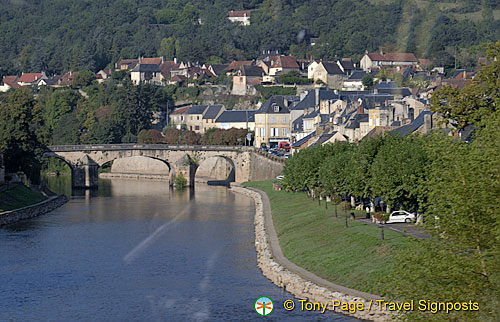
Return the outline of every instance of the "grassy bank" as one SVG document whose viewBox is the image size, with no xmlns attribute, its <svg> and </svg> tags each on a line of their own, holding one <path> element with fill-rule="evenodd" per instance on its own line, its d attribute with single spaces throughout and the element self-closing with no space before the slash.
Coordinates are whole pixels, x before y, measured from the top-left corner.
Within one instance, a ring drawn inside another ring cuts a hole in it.
<svg viewBox="0 0 500 322">
<path fill-rule="evenodd" d="M 5 191 L 0 192 L 0 212 L 5 211 L 11 210 L 35 204 L 42 201 L 46 199 L 46 197 L 35 192 L 23 185 L 17 185 Z"/>
<path fill-rule="evenodd" d="M 380 295 L 384 295 L 382 281 L 386 275 L 393 274 L 393 255 L 397 249 L 411 247 L 411 239 L 394 232 L 385 230 L 385 241 L 380 240 L 381 233 L 379 228 L 349 219 L 347 230 L 344 226 L 345 220 L 342 210 L 338 209 L 339 218 L 335 218 L 333 205 L 329 204 L 327 210 L 323 201 L 319 207 L 317 200 L 313 202 L 305 193 L 292 193 L 272 190 L 272 181 L 246 183 L 245 186 L 254 187 L 266 192 L 271 202 L 272 214 L 274 223 L 283 253 L 292 262 L 334 283 L 351 288 Z"/>
</svg>

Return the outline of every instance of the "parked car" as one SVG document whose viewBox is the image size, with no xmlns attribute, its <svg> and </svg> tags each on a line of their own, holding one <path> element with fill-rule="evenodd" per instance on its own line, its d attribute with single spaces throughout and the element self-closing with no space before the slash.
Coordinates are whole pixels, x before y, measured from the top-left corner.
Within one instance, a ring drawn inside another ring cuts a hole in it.
<svg viewBox="0 0 500 322">
<path fill-rule="evenodd" d="M 283 151 L 288 151 L 286 152 L 290 151 L 290 147 L 291 149 L 289 142 L 279 142 L 278 145 L 278 150 Z"/>
<path fill-rule="evenodd" d="M 280 175 L 275 178 L 278 180 L 283 180 L 284 178 L 284 176 L 282 175 Z"/>
<path fill-rule="evenodd" d="M 409 223 L 416 220 L 416 216 L 414 213 L 410 213 L 406 211 L 402 210 L 397 210 L 399 211 L 394 211 L 390 214 L 389 219 L 385 222 L 388 223 L 405 223 L 403 222 Z"/>
</svg>

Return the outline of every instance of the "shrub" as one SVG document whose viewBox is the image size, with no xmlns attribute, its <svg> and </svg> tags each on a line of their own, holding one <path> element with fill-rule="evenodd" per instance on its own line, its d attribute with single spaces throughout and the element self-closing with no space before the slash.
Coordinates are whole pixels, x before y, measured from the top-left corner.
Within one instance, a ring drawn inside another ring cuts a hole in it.
<svg viewBox="0 0 500 322">
<path fill-rule="evenodd" d="M 185 177 L 181 174 L 180 174 L 176 176 L 174 183 L 176 188 L 183 189 L 187 186 L 187 181 Z"/>
</svg>

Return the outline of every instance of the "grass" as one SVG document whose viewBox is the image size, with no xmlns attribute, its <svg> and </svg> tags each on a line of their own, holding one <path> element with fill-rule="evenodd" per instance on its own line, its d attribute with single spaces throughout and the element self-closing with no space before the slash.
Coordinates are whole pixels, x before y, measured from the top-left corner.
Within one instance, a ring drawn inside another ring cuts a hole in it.
<svg viewBox="0 0 500 322">
<path fill-rule="evenodd" d="M 46 199 L 47 198 L 31 190 L 27 187 L 23 185 L 16 185 L 16 186 L 7 190 L 0 192 L 0 212 L 11 210 L 27 206 L 38 203 Z"/>
<path fill-rule="evenodd" d="M 383 280 L 386 275 L 393 274 L 393 256 L 397 250 L 411 247 L 412 239 L 392 231 L 385 230 L 385 241 L 380 239 L 381 233 L 378 227 L 364 224 L 358 221 L 348 219 L 348 229 L 344 228 L 345 218 L 343 211 L 338 207 L 338 219 L 334 215 L 334 207 L 330 203 L 327 210 L 323 200 L 319 207 L 317 200 L 313 202 L 305 193 L 294 193 L 272 190 L 272 181 L 246 182 L 245 186 L 254 187 L 266 192 L 271 202 L 272 214 L 274 223 L 283 253 L 289 260 L 323 278 L 340 285 L 351 288 L 384 296 Z M 356 211 L 357 214 L 364 214 L 364 211 Z"/>
</svg>

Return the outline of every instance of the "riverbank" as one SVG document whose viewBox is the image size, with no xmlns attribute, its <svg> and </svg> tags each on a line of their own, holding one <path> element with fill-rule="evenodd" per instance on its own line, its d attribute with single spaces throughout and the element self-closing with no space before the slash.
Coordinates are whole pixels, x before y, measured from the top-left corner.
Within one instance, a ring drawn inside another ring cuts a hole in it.
<svg viewBox="0 0 500 322">
<path fill-rule="evenodd" d="M 275 284 L 283 288 L 298 298 L 308 300 L 309 302 L 328 303 L 328 309 L 336 312 L 350 315 L 362 319 L 376 321 L 387 321 L 391 319 L 388 312 L 379 310 L 371 304 L 382 297 L 379 296 L 344 287 L 330 282 L 290 262 L 282 253 L 277 235 L 274 227 L 270 203 L 266 193 L 256 189 L 237 186 L 233 186 L 231 191 L 246 195 L 254 199 L 256 209 L 255 220 L 255 244 L 257 252 L 257 262 L 264 275 Z M 334 309 L 332 305 L 332 300 L 337 300 L 344 303 L 357 303 L 365 308 L 354 312 L 349 312 L 338 307 Z"/>
<path fill-rule="evenodd" d="M 65 204 L 69 199 L 64 195 L 54 195 L 56 196 L 51 196 L 42 201 L 38 203 L 16 209 L 8 211 L 0 212 L 0 226 L 10 224 L 18 221 L 35 217 L 42 215 L 51 211 Z"/>
<path fill-rule="evenodd" d="M 7 185 L 1 186 L 5 188 L 1 190 L 0 195 L 0 212 L 13 210 L 35 204 L 47 199 L 47 197 L 41 194 L 36 192 L 21 184 L 15 184 L 8 188 Z"/>
</svg>

